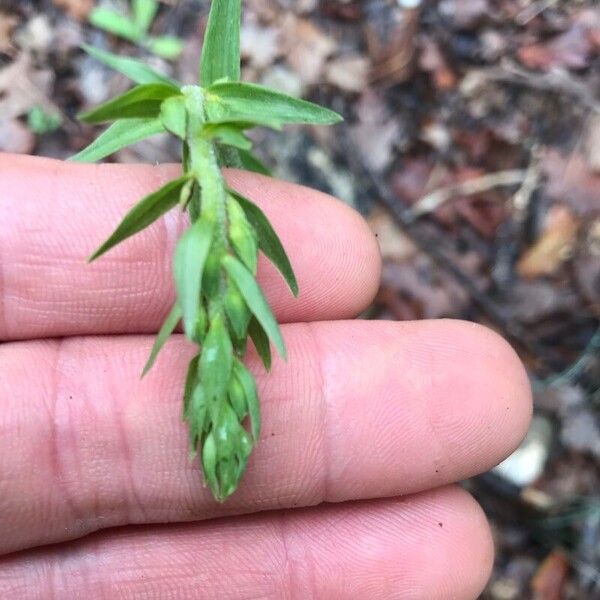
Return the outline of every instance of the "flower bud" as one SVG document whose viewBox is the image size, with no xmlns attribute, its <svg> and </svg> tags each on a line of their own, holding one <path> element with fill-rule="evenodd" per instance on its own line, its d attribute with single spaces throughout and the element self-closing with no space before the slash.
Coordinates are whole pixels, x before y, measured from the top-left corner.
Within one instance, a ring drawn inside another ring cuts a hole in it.
<svg viewBox="0 0 600 600">
<path fill-rule="evenodd" d="M 229 195 L 227 203 L 227 207 L 229 222 L 229 238 L 236 253 L 240 259 L 253 274 L 256 274 L 258 255 L 258 243 L 256 233 L 238 202 Z"/>
<path fill-rule="evenodd" d="M 237 339 L 242 340 L 247 337 L 247 330 L 251 317 L 250 311 L 245 301 L 238 288 L 233 282 L 230 281 L 224 298 L 224 305 L 227 316 Z"/>
</svg>

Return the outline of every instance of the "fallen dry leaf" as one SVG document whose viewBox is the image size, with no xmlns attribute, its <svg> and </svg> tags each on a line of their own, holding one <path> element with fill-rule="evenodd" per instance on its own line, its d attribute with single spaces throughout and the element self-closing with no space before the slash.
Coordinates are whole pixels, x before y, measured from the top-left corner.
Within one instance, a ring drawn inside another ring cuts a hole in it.
<svg viewBox="0 0 600 600">
<path fill-rule="evenodd" d="M 547 556 L 539 568 L 534 577 L 531 584 L 531 588 L 533 595 L 533 600 L 561 600 L 563 597 L 563 590 L 567 577 L 569 569 L 569 563 L 566 557 L 562 552 L 556 550 Z"/>
<path fill-rule="evenodd" d="M 583 26 L 576 24 L 564 33 L 554 38 L 550 42 L 529 44 L 520 48 L 517 53 L 520 60 L 529 69 L 546 70 L 557 67 L 561 67 L 569 69 L 582 69 L 588 66 L 592 57 L 592 43 L 587 31 Z"/>
<path fill-rule="evenodd" d="M 30 55 L 23 51 L 13 62 L 0 71 L 0 114 L 4 120 L 9 120 L 24 115 L 35 106 L 41 106 L 52 112 L 59 111 L 49 99 L 50 92 L 54 78 L 52 72 L 48 69 L 35 69 Z"/>
<path fill-rule="evenodd" d="M 282 24 L 282 39 L 286 41 L 283 47 L 283 51 L 289 64 L 299 76 L 305 85 L 313 85 L 322 80 L 322 75 L 326 60 L 335 52 L 337 45 L 333 39 L 310 21 L 298 18 L 291 14 L 287 14 L 284 18 Z"/>
<path fill-rule="evenodd" d="M 56 6 L 65 10 L 74 18 L 80 21 L 85 21 L 94 6 L 94 0 L 52 0 Z"/>
<path fill-rule="evenodd" d="M 0 121 L 0 152 L 4 152 L 18 154 L 31 154 L 35 145 L 35 137 L 28 127 L 16 118 L 9 120 L 4 120 Z"/>
<path fill-rule="evenodd" d="M 350 56 L 343 56 L 329 62 L 326 67 L 325 74 L 326 81 L 344 91 L 358 93 L 363 91 L 367 85 L 370 66 L 368 59 L 359 55 L 352 55 Z"/>
<path fill-rule="evenodd" d="M 531 248 L 526 251 L 517 264 L 517 271 L 522 277 L 530 279 L 553 274 L 565 261 L 569 256 L 576 241 L 580 225 L 580 221 L 574 217 L 571 211 L 565 205 L 555 205 L 548 212 L 544 229 L 540 236 Z"/>
<path fill-rule="evenodd" d="M 574 212 L 580 216 L 597 215 L 600 211 L 600 173 L 593 172 L 588 161 L 580 152 L 573 152 L 570 157 L 565 157 L 555 150 L 548 150 L 542 157 L 540 164 L 541 168 L 547 179 L 547 186 L 546 190 L 550 197 L 571 207 Z"/>
<path fill-rule="evenodd" d="M 19 19 L 14 15 L 0 13 L 0 53 L 11 54 L 15 50 L 12 42 L 12 35 L 15 28 L 19 21 Z"/>
</svg>

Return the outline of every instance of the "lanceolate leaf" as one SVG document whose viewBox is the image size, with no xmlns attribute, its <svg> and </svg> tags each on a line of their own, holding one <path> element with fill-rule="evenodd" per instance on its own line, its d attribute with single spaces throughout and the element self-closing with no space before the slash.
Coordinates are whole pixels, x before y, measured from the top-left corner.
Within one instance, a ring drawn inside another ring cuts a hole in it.
<svg viewBox="0 0 600 600">
<path fill-rule="evenodd" d="M 213 0 L 207 26 L 202 53 L 200 74 L 202 86 L 207 86 L 220 79 L 226 78 L 232 81 L 240 80 L 240 38 L 241 0 Z"/>
<path fill-rule="evenodd" d="M 138 84 L 161 83 L 171 85 L 176 88 L 181 87 L 176 81 L 162 74 L 140 61 L 127 57 L 122 57 L 84 44 L 82 47 L 89 55 L 115 70 L 121 73 Z"/>
<path fill-rule="evenodd" d="M 208 124 L 203 127 L 203 131 L 206 136 L 210 138 L 216 138 L 223 144 L 244 150 L 250 150 L 252 147 L 252 142 L 244 135 L 243 131 L 244 127 L 239 127 L 232 124 L 215 124 L 217 125 Z"/>
<path fill-rule="evenodd" d="M 173 307 L 170 313 L 163 324 L 157 336 L 153 346 L 148 360 L 143 370 L 142 377 L 144 377 L 153 366 L 160 351 L 170 336 L 174 331 L 182 316 L 182 312 L 177 302 Z"/>
<path fill-rule="evenodd" d="M 193 340 L 199 311 L 204 267 L 212 242 L 213 222 L 203 219 L 199 219 L 186 231 L 179 241 L 176 249 L 174 263 L 174 276 L 178 295 L 178 299 L 182 309 L 184 327 L 187 337 Z"/>
<path fill-rule="evenodd" d="M 337 123 L 342 120 L 341 116 L 330 110 L 317 105 L 258 85 L 238 82 L 216 82 L 208 88 L 206 96 L 207 112 L 210 122 L 219 123 L 234 121 L 244 121 L 276 127 L 294 123 L 325 125 Z"/>
<path fill-rule="evenodd" d="M 219 400 L 226 395 L 233 364 L 233 349 L 223 316 L 214 318 L 208 333 L 204 341 L 199 364 L 199 376 L 209 403 L 215 399 Z"/>
<path fill-rule="evenodd" d="M 243 168 L 249 171 L 258 173 L 267 176 L 272 176 L 272 171 L 259 159 L 250 151 L 239 150 L 238 152 L 241 163 Z"/>
<path fill-rule="evenodd" d="M 251 422 L 251 430 L 254 441 L 257 441 L 260 435 L 261 418 L 260 417 L 260 409 L 255 381 L 253 377 L 241 361 L 235 360 L 233 368 L 233 374 L 243 388 L 246 402 L 246 407 L 250 416 Z"/>
<path fill-rule="evenodd" d="M 263 328 L 265 332 L 274 344 L 283 358 L 286 357 L 285 345 L 278 325 L 264 296 L 259 286 L 254 277 L 242 263 L 235 257 L 229 255 L 224 257 L 223 261 L 223 265 L 228 274 L 236 284 L 250 309 Z"/>
<path fill-rule="evenodd" d="M 250 322 L 248 329 L 249 335 L 253 342 L 257 352 L 266 370 L 270 371 L 272 363 L 272 359 L 270 343 L 267 335 L 258 321 L 253 317 Z"/>
<path fill-rule="evenodd" d="M 246 214 L 247 218 L 253 226 L 258 236 L 259 246 L 265 255 L 269 258 L 282 274 L 295 297 L 298 295 L 299 290 L 297 281 L 289 259 L 279 238 L 266 216 L 258 206 L 235 191 L 230 190 L 230 194 L 233 195 Z"/>
<path fill-rule="evenodd" d="M 92 25 L 105 31 L 133 42 L 138 42 L 142 32 L 139 31 L 136 23 L 112 9 L 101 7 L 97 7 L 89 14 L 89 20 Z"/>
<path fill-rule="evenodd" d="M 136 25 L 141 32 L 147 32 L 153 22 L 159 8 L 159 4 L 157 0 L 133 0 L 132 9 L 133 7 L 133 14 Z"/>
<path fill-rule="evenodd" d="M 166 129 L 181 139 L 185 139 L 187 127 L 187 114 L 184 97 L 180 96 L 174 96 L 163 101 L 160 108 L 160 119 Z M 188 169 L 184 167 L 186 171 Z"/>
<path fill-rule="evenodd" d="M 98 161 L 122 149 L 127 146 L 161 133 L 165 131 L 164 127 L 159 119 L 123 119 L 115 122 L 107 129 L 93 142 L 86 148 L 76 155 L 70 158 L 71 161 L 84 163 Z"/>
<path fill-rule="evenodd" d="M 161 105 L 165 100 L 181 93 L 178 89 L 163 83 L 151 83 L 137 86 L 120 96 L 88 112 L 79 115 L 79 119 L 88 123 L 100 123 L 119 119 L 140 118 L 156 118 L 160 115 Z"/>
<path fill-rule="evenodd" d="M 155 221 L 178 203 L 181 190 L 187 181 L 188 177 L 183 177 L 168 183 L 157 191 L 147 196 L 132 208 L 114 232 L 104 244 L 90 257 L 91 262 L 127 238 L 142 230 Z"/>
</svg>

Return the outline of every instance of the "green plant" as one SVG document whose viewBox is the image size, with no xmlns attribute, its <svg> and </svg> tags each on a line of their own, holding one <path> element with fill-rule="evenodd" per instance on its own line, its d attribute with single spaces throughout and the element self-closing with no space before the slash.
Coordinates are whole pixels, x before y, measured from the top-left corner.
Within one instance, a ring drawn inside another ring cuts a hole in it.
<svg viewBox="0 0 600 600">
<path fill-rule="evenodd" d="M 27 113 L 27 123 L 30 130 L 37 135 L 43 135 L 57 130 L 62 125 L 62 117 L 58 114 L 54 112 L 48 112 L 43 107 L 35 106 Z"/>
<path fill-rule="evenodd" d="M 88 123 L 115 122 L 73 160 L 96 161 L 132 143 L 167 130 L 182 140 L 183 174 L 137 203 L 109 238 L 92 256 L 92 261 L 132 235 L 140 231 L 177 205 L 189 213 L 191 224 L 176 246 L 173 268 L 177 300 L 158 335 L 144 372 L 151 368 L 161 348 L 181 320 L 186 337 L 200 347 L 198 353 L 190 362 L 184 388 L 183 417 L 188 424 L 191 456 L 200 451 L 204 477 L 216 499 L 222 501 L 236 490 L 260 431 L 260 410 L 254 378 L 242 362 L 249 336 L 268 371 L 271 365 L 271 341 L 284 358 L 286 353 L 280 329 L 255 278 L 259 249 L 275 264 L 296 296 L 299 288 L 292 267 L 279 238 L 259 207 L 227 186 L 221 172 L 221 166 L 239 166 L 264 173 L 265 169 L 251 152 L 252 144 L 244 132 L 257 125 L 278 129 L 289 123 L 333 124 L 342 120 L 337 113 L 261 86 L 239 82 L 241 0 L 213 0 L 201 58 L 200 85 L 182 86 L 135 60 L 119 57 L 88 47 L 87 52 L 140 84 L 125 94 L 81 116 Z"/>
<path fill-rule="evenodd" d="M 183 50 L 183 43 L 179 38 L 172 36 L 153 36 L 148 33 L 158 12 L 159 4 L 158 0 L 132 0 L 131 16 L 125 15 L 111 8 L 99 7 L 94 8 L 89 16 L 89 20 L 92 25 L 147 49 L 158 56 L 170 60 L 177 58 Z"/>
</svg>

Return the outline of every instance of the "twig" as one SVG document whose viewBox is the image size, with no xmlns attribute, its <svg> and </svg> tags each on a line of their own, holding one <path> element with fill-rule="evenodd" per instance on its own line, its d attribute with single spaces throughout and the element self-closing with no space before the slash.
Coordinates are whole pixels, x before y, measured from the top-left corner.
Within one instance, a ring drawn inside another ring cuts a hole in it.
<svg viewBox="0 0 600 600">
<path fill-rule="evenodd" d="M 412 208 L 413 217 L 417 218 L 423 215 L 434 211 L 452 198 L 459 196 L 475 195 L 494 188 L 499 187 L 515 185 L 523 183 L 527 177 L 527 170 L 507 170 L 482 176 L 435 190 L 420 199 Z"/>
<path fill-rule="evenodd" d="M 557 69 L 542 74 L 532 73 L 522 69 L 510 61 L 504 60 L 501 67 L 477 70 L 475 73 L 490 81 L 502 81 L 525 86 L 544 91 L 560 92 L 572 96 L 588 108 L 596 112 L 600 112 L 600 103 L 593 94 L 582 82 L 577 80 L 565 70 Z"/>
<path fill-rule="evenodd" d="M 516 16 L 515 20 L 518 25 L 526 25 L 543 12 L 557 4 L 560 0 L 540 0 L 531 4 L 525 8 Z"/>
<path fill-rule="evenodd" d="M 471 279 L 445 255 L 438 248 L 437 242 L 415 227 L 416 223 L 411 210 L 384 185 L 380 179 L 359 159 L 359 153 L 347 150 L 353 146 L 345 133 L 341 135 L 340 144 L 345 149 L 342 155 L 354 172 L 366 179 L 370 187 L 376 194 L 380 203 L 389 211 L 392 216 L 417 246 L 445 271 L 465 290 L 476 306 L 510 338 L 521 347 L 540 360 L 553 370 L 557 371 L 562 368 L 562 363 L 550 350 L 530 337 L 525 329 L 518 323 L 506 316 L 501 307 L 475 285 Z"/>
<path fill-rule="evenodd" d="M 517 192 L 513 195 L 513 205 L 515 212 L 515 218 L 520 224 L 525 221 L 527 212 L 532 196 L 539 184 L 541 175 L 539 166 L 540 156 L 540 149 L 536 144 L 531 151 L 531 160 L 527 169 L 521 186 Z"/>
</svg>

